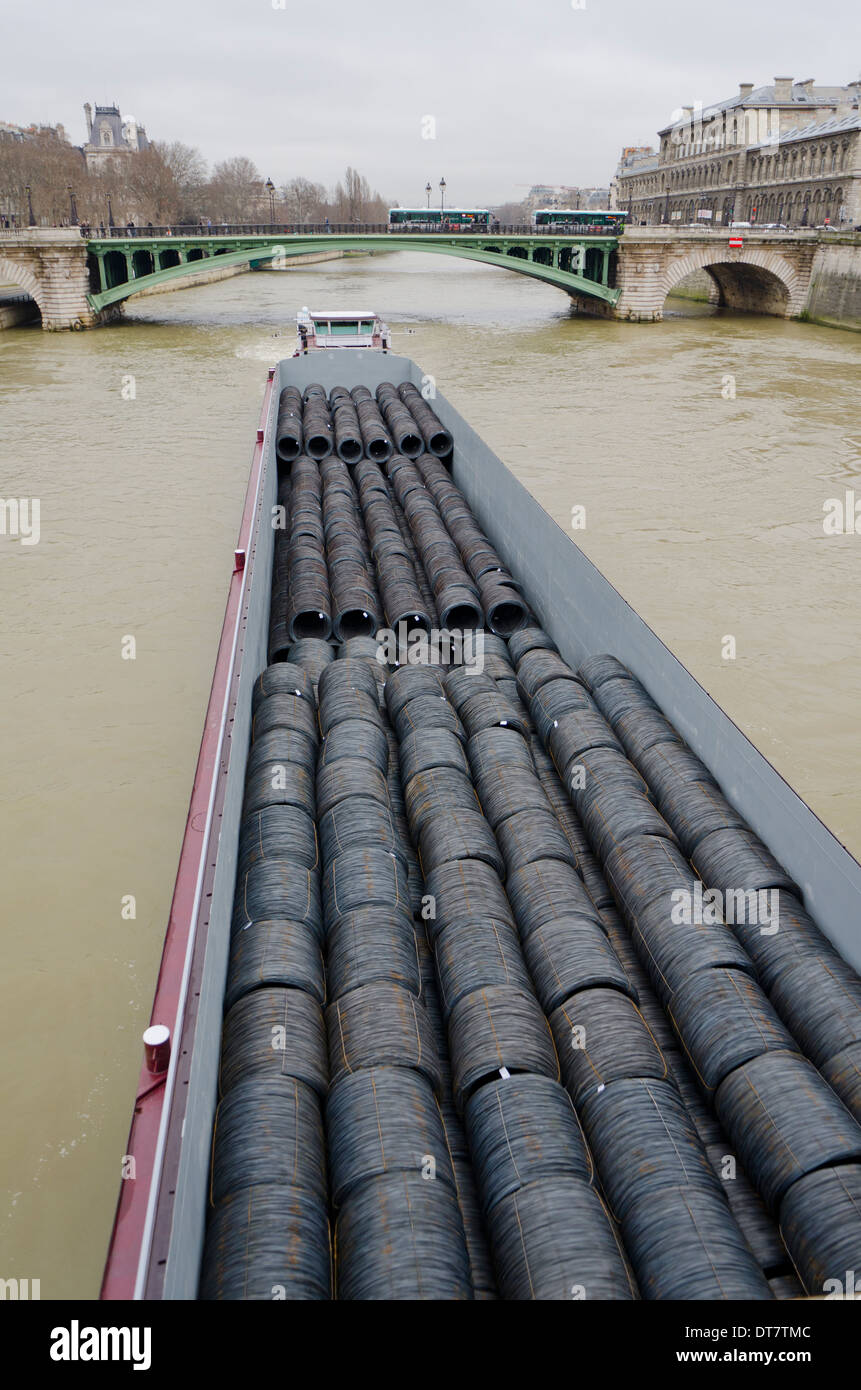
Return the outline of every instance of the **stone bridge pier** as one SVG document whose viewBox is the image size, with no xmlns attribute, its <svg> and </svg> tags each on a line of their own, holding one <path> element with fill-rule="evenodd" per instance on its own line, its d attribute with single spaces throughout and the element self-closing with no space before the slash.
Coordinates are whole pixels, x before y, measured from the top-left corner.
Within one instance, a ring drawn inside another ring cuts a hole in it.
<svg viewBox="0 0 861 1390">
<path fill-rule="evenodd" d="M 705 231 L 665 228 L 631 228 L 621 238 L 617 258 L 616 285 L 622 293 L 610 312 L 611 317 L 634 321 L 660 321 L 667 295 L 693 272 L 705 270 L 714 284 L 713 302 L 731 309 L 789 318 L 800 316 L 807 307 L 819 239 L 817 232 L 785 233 L 740 229 L 741 248 L 730 248 L 731 233 L 727 230 Z M 577 306 L 593 314 L 601 308 L 584 302 Z"/>
<path fill-rule="evenodd" d="M 15 231 L 0 231 L 0 285 L 9 284 L 19 287 L 34 300 L 41 314 L 42 327 L 47 330 L 79 329 L 97 326 L 116 316 L 116 311 L 94 312 L 86 298 L 91 289 L 86 245 L 77 228 L 61 229 L 26 228 Z"/>
</svg>

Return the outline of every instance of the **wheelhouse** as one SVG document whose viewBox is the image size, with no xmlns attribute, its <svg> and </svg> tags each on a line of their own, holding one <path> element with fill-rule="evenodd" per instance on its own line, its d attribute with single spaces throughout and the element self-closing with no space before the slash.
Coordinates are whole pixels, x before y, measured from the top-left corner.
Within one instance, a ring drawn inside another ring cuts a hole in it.
<svg viewBox="0 0 861 1390">
<path fill-rule="evenodd" d="M 388 327 L 373 310 L 351 311 L 329 310 L 313 311 L 304 307 L 297 315 L 298 344 L 296 356 L 313 349 L 329 349 L 339 347 L 388 349 L 390 345 L 390 333 Z"/>
</svg>

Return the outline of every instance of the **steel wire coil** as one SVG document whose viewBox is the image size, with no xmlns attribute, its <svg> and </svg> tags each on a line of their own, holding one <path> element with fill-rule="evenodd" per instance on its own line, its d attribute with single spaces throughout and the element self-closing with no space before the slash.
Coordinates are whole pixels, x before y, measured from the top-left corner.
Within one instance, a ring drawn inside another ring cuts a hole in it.
<svg viewBox="0 0 861 1390">
<path fill-rule="evenodd" d="M 489 864 L 501 878 L 505 878 L 505 864 L 493 832 L 479 809 L 470 807 L 439 807 L 437 813 L 426 821 L 420 833 L 419 855 L 422 872 L 425 877 L 440 865 L 459 860 L 478 860 Z"/>
<path fill-rule="evenodd" d="M 535 808 L 518 812 L 500 822 L 495 832 L 508 874 L 526 865 L 540 859 L 558 859 L 576 869 L 577 861 L 572 846 L 564 834 L 555 816 L 549 807 L 545 810 Z"/>
<path fill-rule="evenodd" d="M 785 1192 L 799 1179 L 816 1168 L 861 1161 L 861 1128 L 808 1060 L 792 1052 L 766 1052 L 731 1072 L 718 1087 L 715 1096 L 716 1115 L 732 1140 L 748 1174 L 771 1210 L 776 1211 Z"/>
<path fill-rule="evenodd" d="M 321 1006 L 312 996 L 297 988 L 265 986 L 240 997 L 226 1015 L 223 1028 L 219 1083 L 221 1096 L 226 1095 L 234 1085 L 252 1075 L 263 1075 L 269 1078 L 289 1076 L 306 1083 L 320 1095 L 325 1096 L 328 1083 L 326 1037 Z"/>
<path fill-rule="evenodd" d="M 326 666 L 320 677 L 318 695 L 320 702 L 327 698 L 336 702 L 340 699 L 347 701 L 352 693 L 364 693 L 376 706 L 378 702 L 378 684 L 376 674 L 367 660 L 344 657 Z"/>
<path fill-rule="evenodd" d="M 542 1179 L 562 1175 L 580 1179 L 587 1184 L 593 1180 L 592 1163 L 575 1110 L 565 1089 L 557 1082 L 543 1075 L 521 1074 L 489 1083 L 473 1094 L 465 1106 L 464 1118 L 481 1202 L 486 1215 L 503 1198 Z"/>
<path fill-rule="evenodd" d="M 365 456 L 379 464 L 387 463 L 394 452 L 394 444 L 378 406 L 373 399 L 358 399 L 353 395 Z"/>
<path fill-rule="evenodd" d="M 639 772 L 621 750 L 603 747 L 588 750 L 579 756 L 578 761 L 582 769 L 582 776 L 569 784 L 568 793 L 582 821 L 585 808 L 604 792 L 627 789 L 636 797 L 650 796 L 649 788 Z"/>
<path fill-rule="evenodd" d="M 637 679 L 629 676 L 612 678 L 603 682 L 594 693 L 595 702 L 608 722 L 612 725 L 623 715 L 632 711 L 656 710 L 660 712 L 659 706 Z"/>
<path fill-rule="evenodd" d="M 447 728 L 433 728 L 412 733 L 403 738 L 400 748 L 401 781 L 405 785 L 417 774 L 440 768 L 452 768 L 468 775 L 469 765 L 462 741 Z"/>
<path fill-rule="evenodd" d="M 246 776 L 245 793 L 243 805 L 243 819 L 268 807 L 277 806 L 293 806 L 304 810 L 312 819 L 315 815 L 315 783 L 313 775 L 307 767 L 273 759 L 255 769 L 249 768 Z"/>
<path fill-rule="evenodd" d="M 587 1097 L 581 1104 L 580 1116 L 612 1215 L 624 1225 L 626 1218 L 640 1206 L 647 1206 L 658 1192 L 683 1188 L 693 1192 L 708 1191 L 725 1197 L 722 1183 L 712 1167 L 707 1154 L 675 1084 L 668 1080 L 632 1078 L 618 1080 Z"/>
<path fill-rule="evenodd" d="M 824 1077 L 859 1124 L 861 1124 L 861 1043 L 854 1043 L 821 1065 L 821 1070 Z"/>
<path fill-rule="evenodd" d="M 338 458 L 346 465 L 355 465 L 364 455 L 364 444 L 360 428 L 358 413 L 353 402 L 347 398 L 342 397 L 336 402 L 331 402 L 335 447 Z"/>
<path fill-rule="evenodd" d="M 455 1104 L 460 1112 L 473 1092 L 504 1069 L 511 1073 L 534 1072 L 559 1080 L 559 1065 L 549 1026 L 533 993 L 504 986 L 488 986 L 461 998 L 451 1011 L 447 1022 L 453 1073 L 452 1082 Z"/>
<path fill-rule="evenodd" d="M 707 1145 L 709 1161 L 720 1180 L 731 1211 L 757 1262 L 767 1275 L 788 1266 L 788 1257 L 776 1224 L 726 1143 Z"/>
<path fill-rule="evenodd" d="M 336 1283 L 338 1301 L 381 1300 L 389 1301 L 472 1300 L 473 1293 L 461 1214 L 454 1190 L 446 1183 L 425 1180 L 419 1173 L 396 1172 L 374 1177 L 352 1191 L 338 1214 L 335 1232 Z"/>
<path fill-rule="evenodd" d="M 354 724 L 359 721 L 364 721 L 374 728 L 382 731 L 382 723 L 379 696 L 376 692 L 371 695 L 362 690 L 348 688 L 343 690 L 333 691 L 321 696 L 319 704 L 319 724 L 324 737 L 340 723 L 348 720 Z"/>
<path fill-rule="evenodd" d="M 293 1300 L 329 1300 L 332 1295 L 330 1230 L 326 1202 L 308 1191 L 269 1182 L 230 1194 L 211 1214 L 206 1235 L 198 1297 L 203 1300 L 269 1301 L 275 1297 Z"/>
<path fill-rule="evenodd" d="M 614 731 L 631 759 L 636 765 L 651 746 L 675 741 L 681 745 L 682 741 L 674 727 L 659 710 L 644 705 L 628 711 L 617 718 L 614 723 Z"/>
<path fill-rule="evenodd" d="M 338 803 L 320 819 L 319 836 L 323 862 L 328 864 L 349 850 L 376 848 L 387 853 L 397 855 L 406 863 L 407 849 L 390 808 L 369 797 L 357 796 Z"/>
<path fill-rule="evenodd" d="M 794 1051 L 798 1046 L 782 1023 L 757 983 L 741 971 L 718 967 L 694 972 L 678 986 L 668 1006 L 670 1017 L 700 1084 L 710 1093 L 735 1068 L 755 1057 L 771 1051 Z"/>
<path fill-rule="evenodd" d="M 507 890 L 516 918 L 521 940 L 524 944 L 531 934 L 546 923 L 559 918 L 580 917 L 592 921 L 601 929 L 601 922 L 578 874 L 567 864 L 555 859 L 544 859 L 531 862 L 508 876 Z"/>
<path fill-rule="evenodd" d="M 622 1236 L 644 1300 L 767 1300 L 773 1297 L 764 1275 L 732 1215 L 724 1194 L 707 1188 L 682 1188 L 655 1191 L 647 1201 L 636 1204 L 622 1226 Z"/>
<path fill-rule="evenodd" d="M 465 704 L 474 696 L 479 693 L 492 695 L 497 693 L 496 683 L 485 670 L 478 671 L 474 666 L 462 665 L 452 667 L 444 673 L 443 680 L 444 693 L 460 715 Z"/>
<path fill-rule="evenodd" d="M 381 383 L 376 390 L 376 398 L 390 434 L 399 453 L 409 459 L 416 459 L 424 450 L 424 441 L 410 412 L 397 395 L 397 388 L 391 383 Z"/>
<path fill-rule="evenodd" d="M 677 792 L 683 783 L 692 782 L 717 786 L 716 780 L 702 761 L 683 743 L 674 741 L 654 744 L 637 758 L 637 766 L 646 780 L 655 799 L 660 805 L 663 798 Z"/>
<path fill-rule="evenodd" d="M 438 668 L 431 666 L 402 666 L 391 673 L 386 681 L 385 690 L 385 701 L 390 720 L 395 724 L 402 709 L 411 701 L 420 697 L 439 697 L 444 695 L 443 675 Z"/>
<path fill-rule="evenodd" d="M 312 709 L 316 709 L 316 704 L 313 681 L 301 665 L 290 661 L 280 661 L 266 667 L 257 678 L 252 689 L 252 714 L 256 714 L 261 701 L 275 694 L 291 694 L 299 696 L 308 701 Z"/>
<path fill-rule="evenodd" d="M 792 1185 L 783 1198 L 780 1208 L 780 1231 L 808 1295 L 858 1298 L 858 1272 L 861 1267 L 861 1164 L 847 1164 L 811 1172 Z"/>
<path fill-rule="evenodd" d="M 330 1000 L 334 1001 L 354 990 L 378 980 L 390 980 L 402 986 L 418 998 L 424 994 L 416 939 L 411 918 L 405 909 L 383 908 L 375 905 L 361 907 L 335 920 L 328 932 L 326 940 L 327 982 Z"/>
<path fill-rule="evenodd" d="M 429 1017 L 423 1005 L 411 992 L 392 980 L 378 979 L 350 991 L 331 1003 L 326 1010 L 326 1018 L 333 1085 L 343 1074 L 374 1066 L 412 1067 L 427 1079 L 436 1093 L 440 1094 L 441 1078 L 439 1053 Z"/>
<path fill-rule="evenodd" d="M 493 633 L 503 637 L 509 636 L 525 624 L 530 618 L 530 609 L 511 583 L 493 576 L 484 575 L 478 581 L 481 606 L 484 611 L 487 625 Z"/>
<path fill-rule="evenodd" d="M 746 823 L 712 782 L 698 782 L 688 781 L 678 783 L 675 788 L 665 793 L 661 801 L 661 808 L 663 815 L 674 831 L 685 854 L 690 859 L 700 842 L 716 830 L 747 830 Z"/>
<path fill-rule="evenodd" d="M 237 879 L 232 918 L 232 936 L 253 921 L 275 918 L 283 918 L 302 923 L 321 941 L 323 933 L 319 873 L 292 861 L 278 860 L 265 860 L 253 864 L 246 875 Z"/>
<path fill-rule="evenodd" d="M 442 768 L 431 768 L 415 775 L 405 782 L 403 790 L 406 813 L 413 839 L 418 843 L 423 826 L 444 806 L 481 809 L 472 783 L 467 773 L 446 767 Z"/>
<path fill-rule="evenodd" d="M 365 758 L 385 776 L 389 774 L 389 745 L 382 725 L 369 718 L 350 718 L 329 724 L 320 751 L 318 769 L 329 765 L 345 758 Z M 332 714 L 331 703 L 327 711 L 327 716 Z M 361 694 L 360 699 L 364 702 L 368 698 Z"/>
<path fill-rule="evenodd" d="M 557 726 L 559 718 L 571 711 L 593 712 L 594 707 L 590 695 L 577 680 L 562 678 L 554 678 L 545 683 L 528 702 L 529 711 L 537 733 L 542 745 L 547 745 L 552 731 Z"/>
<path fill-rule="evenodd" d="M 698 843 L 691 858 L 695 868 L 709 888 L 718 888 L 724 895 L 737 890 L 750 891 L 773 888 L 801 897 L 797 886 L 754 833 L 748 830 L 727 829 L 713 831 Z"/>
<path fill-rule="evenodd" d="M 378 643 L 375 636 L 365 635 L 358 635 L 345 638 L 339 649 L 337 659 L 365 661 L 369 663 L 378 687 L 386 681 L 388 668 L 384 660 L 380 659 Z"/>
<path fill-rule="evenodd" d="M 578 808 L 584 829 L 594 848 L 599 861 L 603 863 L 614 848 L 634 836 L 647 835 L 655 837 L 663 836 L 675 843 L 673 831 L 647 796 L 632 786 L 623 784 L 597 787 L 591 783 L 589 798 L 582 798 Z"/>
<path fill-rule="evenodd" d="M 292 644 L 288 652 L 290 664 L 302 669 L 311 681 L 314 689 L 315 698 L 321 672 L 335 659 L 335 650 L 330 642 L 317 638 L 304 638 Z"/>
<path fill-rule="evenodd" d="M 553 640 L 545 630 L 535 625 L 526 625 L 510 635 L 507 642 L 510 659 L 515 667 L 528 653 L 538 650 L 545 650 L 553 652 L 558 650 Z"/>
<path fill-rule="evenodd" d="M 550 1020 L 559 1058 L 563 1081 L 578 1111 L 587 1099 L 613 1082 L 629 1079 L 667 1080 L 668 1074 L 666 1061 L 650 1029 L 633 999 L 615 989 L 594 988 L 579 992 L 554 1010 Z"/>
<path fill-rule="evenodd" d="M 861 1043 L 861 980 L 844 961 L 834 961 L 828 953 L 813 955 L 786 964 L 771 983 L 770 998 L 775 1008 L 790 1029 L 800 1048 L 818 1067 L 853 1043 Z"/>
<path fill-rule="evenodd" d="M 666 1054 L 671 1051 L 677 1051 L 680 1045 L 678 1037 L 670 1024 L 668 1017 L 653 987 L 649 976 L 640 966 L 640 974 L 635 977 L 628 975 L 637 985 L 639 997 L 639 1006 L 644 1020 L 662 1051 Z"/>
<path fill-rule="evenodd" d="M 584 1299 L 636 1300 L 636 1283 L 613 1223 L 595 1189 L 579 1178 L 560 1174 L 537 1180 L 503 1198 L 493 1207 L 488 1219 L 490 1241 L 502 1299 L 522 1301 L 566 1301 Z"/>
<path fill-rule="evenodd" d="M 321 820 L 334 807 L 344 801 L 356 797 L 369 797 L 387 808 L 390 804 L 388 782 L 382 771 L 368 759 L 361 757 L 343 757 L 321 766 L 318 772 L 316 788 L 318 816 Z"/>
<path fill-rule="evenodd" d="M 763 987 L 770 995 L 775 982 L 785 967 L 792 963 L 817 959 L 840 980 L 853 978 L 855 973 L 838 954 L 810 916 L 793 895 L 781 891 L 779 895 L 779 929 L 774 931 L 775 921 L 761 923 L 758 914 L 744 912 L 745 921 L 734 921 L 732 928 L 737 938 L 753 961 Z"/>
<path fill-rule="evenodd" d="M 446 1019 L 461 999 L 477 990 L 494 986 L 505 986 L 532 994 L 533 985 L 526 967 L 515 930 L 508 922 L 487 917 L 462 923 L 456 921 L 438 930 L 434 945 L 442 1016 Z"/>
<path fill-rule="evenodd" d="M 583 918 L 571 917 L 551 920 L 530 933 L 523 943 L 524 956 L 542 1007 L 548 1016 L 561 1004 L 582 990 L 605 987 L 613 988 L 636 999 L 636 991 L 603 931 L 599 926 Z"/>
<path fill-rule="evenodd" d="M 517 663 L 516 672 L 516 681 L 524 703 L 528 705 L 543 686 L 554 680 L 565 680 L 578 685 L 587 693 L 573 670 L 558 653 L 555 649 L 536 648 L 526 652 Z"/>
<path fill-rule="evenodd" d="M 667 1008 L 677 993 L 696 972 L 718 968 L 732 968 L 753 976 L 755 971 L 752 963 L 728 927 L 719 921 L 715 923 L 679 920 L 671 900 L 659 899 L 637 913 L 630 925 L 632 939 L 660 1000 Z"/>
<path fill-rule="evenodd" d="M 671 1078 L 676 1085 L 703 1143 L 707 1146 L 714 1143 L 723 1143 L 729 1146 L 729 1140 L 713 1111 L 706 1103 L 703 1093 L 682 1053 L 669 1046 L 662 1043 L 662 1050 Z"/>
<path fill-rule="evenodd" d="M 478 778 L 488 773 L 500 770 L 518 769 L 534 777 L 537 775 L 528 740 L 515 729 L 495 726 L 481 730 L 469 738 L 467 750 L 473 775 Z"/>
<path fill-rule="evenodd" d="M 451 435 L 414 385 L 408 382 L 400 384 L 397 388 L 398 395 L 416 422 L 428 452 L 436 458 L 447 457 L 453 450 L 453 440 Z"/>
<path fill-rule="evenodd" d="M 513 928 L 515 924 L 512 909 L 498 874 L 486 862 L 475 860 L 458 860 L 441 864 L 428 872 L 426 886 L 432 901 L 434 915 L 427 920 L 425 924 L 431 943 L 447 925 L 489 919 L 506 922 Z"/>
<path fill-rule="evenodd" d="M 326 1152 L 320 1101 L 315 1091 L 302 1082 L 291 1077 L 252 1077 L 235 1085 L 218 1106 L 214 1123 L 210 1199 L 211 1205 L 216 1206 L 231 1194 L 269 1183 L 306 1190 L 325 1204 L 328 1200 L 326 1173 Z"/>
<path fill-rule="evenodd" d="M 378 848 L 366 846 L 348 850 L 329 861 L 323 874 L 322 891 L 324 916 L 328 928 L 340 917 L 364 906 L 377 905 L 384 908 L 392 907 L 411 911 L 406 867 L 399 856 Z"/>
<path fill-rule="evenodd" d="M 511 728 L 526 738 L 528 731 L 528 723 L 519 716 L 516 709 L 505 696 L 498 691 L 488 693 L 478 692 L 467 700 L 464 704 L 461 717 L 468 737 L 473 737 L 485 729 L 496 727 Z"/>
<path fill-rule="evenodd" d="M 632 673 L 615 656 L 608 654 L 596 654 L 587 658 L 580 666 L 578 670 L 578 676 L 589 689 L 594 692 L 606 681 L 617 678 L 626 678 L 633 679 Z"/>
<path fill-rule="evenodd" d="M 363 1069 L 343 1076 L 330 1088 L 326 1109 L 332 1200 L 336 1207 L 341 1206 L 355 1188 L 367 1180 L 391 1172 L 415 1173 L 428 1182 L 448 1183 L 456 1191 L 455 1181 L 438 1102 L 428 1081 L 410 1068 L 388 1066 Z"/>
<path fill-rule="evenodd" d="M 604 878 L 597 860 L 588 851 L 584 853 L 578 853 L 577 860 L 577 868 L 583 880 L 584 885 L 596 908 L 602 909 L 613 904 L 614 900 L 611 892 Z"/>
<path fill-rule="evenodd" d="M 401 707 L 393 720 L 397 736 L 401 742 L 414 733 L 421 737 L 430 730 L 445 729 L 455 735 L 462 743 L 466 742 L 466 733 L 453 706 L 441 693 L 437 695 L 419 696 L 409 701 Z"/>
<path fill-rule="evenodd" d="M 313 818 L 302 808 L 284 805 L 275 805 L 261 808 L 244 817 L 240 825 L 238 853 L 238 877 L 242 881 L 254 863 L 273 859 L 291 861 L 310 869 L 319 869 L 320 860 L 316 829 Z"/>
<path fill-rule="evenodd" d="M 280 393 L 275 435 L 277 457 L 281 462 L 291 463 L 301 456 L 303 449 L 302 412 L 301 393 L 294 386 L 287 386 Z"/>
<path fill-rule="evenodd" d="M 548 745 L 554 764 L 563 783 L 567 788 L 571 786 L 575 769 L 574 765 L 589 750 L 607 748 L 621 751 L 621 747 L 611 728 L 600 714 L 585 709 L 569 709 L 559 714 L 548 736 Z"/>
<path fill-rule="evenodd" d="M 313 460 L 318 463 L 333 453 L 334 447 L 334 434 L 331 415 L 326 398 L 314 395 L 309 397 L 306 391 L 304 402 L 303 417 L 303 428 L 306 454 Z"/>
<path fill-rule="evenodd" d="M 286 729 L 304 733 L 316 743 L 318 736 L 317 716 L 314 705 L 307 699 L 292 693 L 279 693 L 267 696 L 259 701 L 251 722 L 251 737 L 254 742 L 264 734 L 276 729 Z"/>
<path fill-rule="evenodd" d="M 224 1003 L 225 1010 L 229 1010 L 239 998 L 255 989 L 265 986 L 282 986 L 303 990 L 323 1005 L 326 1001 L 326 987 L 321 946 L 315 935 L 305 924 L 282 918 L 257 920 L 232 938 Z"/>
<path fill-rule="evenodd" d="M 252 776 L 262 767 L 276 762 L 300 766 L 312 772 L 317 762 L 317 741 L 307 731 L 278 726 L 260 734 L 250 748 L 247 763 L 247 776 Z"/>
<path fill-rule="evenodd" d="M 525 810 L 531 812 L 548 812 L 550 808 L 545 792 L 534 772 L 509 764 L 500 764 L 495 767 L 490 767 L 475 776 L 475 786 L 483 813 L 495 832 L 499 830 L 505 820 Z"/>
<path fill-rule="evenodd" d="M 603 866 L 604 875 L 617 900 L 629 914 L 636 915 L 657 900 L 665 901 L 668 917 L 672 907 L 671 896 L 674 890 L 686 890 L 693 896 L 696 879 L 688 862 L 674 843 L 664 837 L 636 835 L 627 839 L 607 856 Z"/>
</svg>

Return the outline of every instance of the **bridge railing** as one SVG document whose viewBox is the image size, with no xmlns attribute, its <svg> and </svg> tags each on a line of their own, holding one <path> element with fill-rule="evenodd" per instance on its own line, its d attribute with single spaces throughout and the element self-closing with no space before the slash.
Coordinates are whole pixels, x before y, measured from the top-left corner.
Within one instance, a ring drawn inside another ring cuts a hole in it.
<svg viewBox="0 0 861 1390">
<path fill-rule="evenodd" d="M 572 237 L 619 236 L 624 228 L 591 225 L 536 227 L 529 224 L 502 224 L 495 222 L 484 228 L 451 224 L 438 226 L 343 223 L 268 224 L 197 224 L 166 226 L 125 226 L 103 227 L 81 226 L 81 235 L 87 239 L 127 239 L 131 237 L 152 238 L 180 237 L 185 238 L 240 236 L 265 236 L 273 239 L 281 236 L 382 234 L 405 235 L 470 235 L 474 236 L 501 235 L 568 236 Z"/>
</svg>

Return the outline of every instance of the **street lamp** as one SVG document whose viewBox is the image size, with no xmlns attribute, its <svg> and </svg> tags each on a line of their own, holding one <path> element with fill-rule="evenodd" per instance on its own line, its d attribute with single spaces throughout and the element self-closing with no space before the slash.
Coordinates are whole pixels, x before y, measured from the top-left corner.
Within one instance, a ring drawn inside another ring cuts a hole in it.
<svg viewBox="0 0 861 1390">
<path fill-rule="evenodd" d="M 31 196 L 31 186 L 27 185 L 25 189 L 27 197 L 28 213 L 28 225 L 32 227 L 36 225 L 33 210 Z"/>
<path fill-rule="evenodd" d="M 428 182 L 425 190 L 427 198 L 427 206 L 430 210 L 430 203 L 432 192 L 432 187 L 429 181 Z"/>
<path fill-rule="evenodd" d="M 108 192 L 107 196 L 108 215 L 109 213 L 108 222 L 109 228 L 115 228 L 115 223 L 112 210 L 112 205 L 111 196 Z"/>
<path fill-rule="evenodd" d="M 439 184 L 441 195 L 441 212 L 445 213 L 444 212 L 444 204 L 446 184 L 444 177 L 442 177 Z"/>
<path fill-rule="evenodd" d="M 270 177 L 266 182 L 265 187 L 269 195 L 270 211 L 270 225 L 274 224 L 274 204 L 275 186 Z"/>
<path fill-rule="evenodd" d="M 71 185 L 67 185 L 67 190 L 69 195 L 70 205 L 70 221 L 73 226 L 78 224 L 78 219 L 75 195 Z"/>
</svg>

